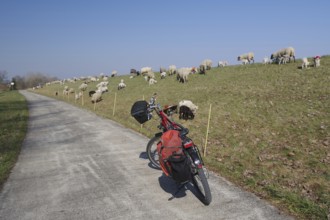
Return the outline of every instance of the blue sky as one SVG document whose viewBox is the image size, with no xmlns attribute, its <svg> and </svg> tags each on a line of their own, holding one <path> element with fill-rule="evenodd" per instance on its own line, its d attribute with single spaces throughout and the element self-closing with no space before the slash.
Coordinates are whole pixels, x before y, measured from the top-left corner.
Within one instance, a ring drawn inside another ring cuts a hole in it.
<svg viewBox="0 0 330 220">
<path fill-rule="evenodd" d="M 23 76 L 28 73 L 37 72 L 62 79 L 66 78 L 104 74 L 110 74 L 115 69 L 121 74 L 128 74 L 131 68 L 139 69 L 148 65 L 158 72 L 160 66 L 167 67 L 173 64 L 178 67 L 197 66 L 206 58 L 211 59 L 214 67 L 219 60 L 226 60 L 232 65 L 240 64 L 236 59 L 238 55 L 251 51 L 255 53 L 256 62 L 261 62 L 262 58 L 280 49 L 290 46 L 295 48 L 297 58 L 308 57 L 330 54 L 330 0 L 309 1 L 301 0 L 254 1 L 238 0 L 233 1 L 209 0 L 88 0 L 0 0 L 0 71 L 7 71 L 8 78 L 17 75 Z"/>
</svg>

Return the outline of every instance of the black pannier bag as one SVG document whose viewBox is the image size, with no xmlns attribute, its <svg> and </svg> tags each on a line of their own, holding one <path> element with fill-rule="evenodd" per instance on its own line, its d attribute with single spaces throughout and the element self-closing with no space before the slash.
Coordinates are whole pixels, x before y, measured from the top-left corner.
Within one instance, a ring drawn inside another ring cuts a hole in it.
<svg viewBox="0 0 330 220">
<path fill-rule="evenodd" d="M 183 154 L 179 155 L 171 155 L 168 159 L 169 163 L 170 161 L 171 171 L 171 175 L 173 179 L 177 182 L 182 183 L 191 179 L 191 170 L 189 160 L 187 156 Z"/>
<path fill-rule="evenodd" d="M 150 119 L 148 116 L 148 102 L 144 101 L 136 101 L 133 105 L 131 109 L 131 114 L 141 125 Z"/>
</svg>

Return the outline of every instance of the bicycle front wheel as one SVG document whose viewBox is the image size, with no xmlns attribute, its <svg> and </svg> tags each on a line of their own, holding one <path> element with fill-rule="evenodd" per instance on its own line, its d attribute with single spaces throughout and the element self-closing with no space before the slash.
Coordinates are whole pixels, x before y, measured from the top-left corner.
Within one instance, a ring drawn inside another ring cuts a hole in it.
<svg viewBox="0 0 330 220">
<path fill-rule="evenodd" d="M 160 140 L 160 136 L 153 136 L 155 137 L 151 138 L 147 145 L 146 150 L 148 158 L 149 159 L 151 163 L 154 168 L 161 169 L 160 167 L 158 151 L 157 150 L 157 144 L 158 144 Z"/>
<path fill-rule="evenodd" d="M 200 195 L 200 199 L 205 205 L 209 205 L 211 203 L 212 199 L 212 197 L 209 185 L 203 168 L 198 168 L 196 173 L 192 176 L 193 183 L 195 187 Z"/>
</svg>

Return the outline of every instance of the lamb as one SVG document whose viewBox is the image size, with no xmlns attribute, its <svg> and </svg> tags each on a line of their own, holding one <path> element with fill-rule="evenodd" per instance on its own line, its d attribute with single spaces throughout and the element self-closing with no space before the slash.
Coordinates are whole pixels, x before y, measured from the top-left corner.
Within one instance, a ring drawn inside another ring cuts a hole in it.
<svg viewBox="0 0 330 220">
<path fill-rule="evenodd" d="M 301 67 L 302 69 L 310 67 L 309 66 L 309 62 L 307 58 L 305 56 L 302 60 L 303 62 Z"/>
<path fill-rule="evenodd" d="M 199 107 L 194 104 L 193 103 L 192 101 L 188 100 L 183 100 L 179 102 L 178 106 L 179 112 L 179 116 L 183 117 L 184 118 L 194 118 L 195 115 L 197 111 L 198 108 Z M 192 116 L 186 108 L 181 108 L 182 106 L 188 107 L 192 114 Z M 181 113 L 180 115 L 180 110 L 181 109 Z"/>
<path fill-rule="evenodd" d="M 218 67 L 221 67 L 228 66 L 228 62 L 226 61 L 219 61 L 218 63 Z"/>
<path fill-rule="evenodd" d="M 242 63 L 242 65 L 245 65 L 249 63 L 248 59 L 241 59 Z"/>
<path fill-rule="evenodd" d="M 212 60 L 208 59 L 206 59 L 202 61 L 201 65 L 204 65 L 206 70 L 210 70 L 212 66 Z"/>
<path fill-rule="evenodd" d="M 108 85 L 109 83 L 107 80 L 106 82 L 104 81 L 101 82 L 96 85 L 97 89 L 99 87 L 103 87 Z"/>
<path fill-rule="evenodd" d="M 166 76 L 166 72 L 162 72 L 160 73 L 161 79 L 164 79 Z"/>
<path fill-rule="evenodd" d="M 125 84 L 123 79 L 121 79 L 121 81 L 118 85 L 118 90 L 123 89 L 126 87 L 126 84 Z"/>
<path fill-rule="evenodd" d="M 279 58 L 285 56 L 283 55 L 288 55 L 289 57 L 289 63 L 292 57 L 293 58 L 295 63 L 295 51 L 293 47 L 287 47 L 289 48 L 284 48 L 272 54 L 271 53 L 270 59 L 273 60 L 278 60 Z"/>
<path fill-rule="evenodd" d="M 237 60 L 240 61 L 241 61 L 245 59 L 247 60 L 250 65 L 250 63 L 252 60 L 254 64 L 254 53 L 252 52 L 248 52 L 250 53 L 243 54 L 237 57 Z"/>
<path fill-rule="evenodd" d="M 150 71 L 146 72 L 143 74 L 146 78 L 147 76 L 147 81 L 149 81 L 151 79 L 155 79 L 155 75 L 154 72 Z"/>
<path fill-rule="evenodd" d="M 170 76 L 176 74 L 177 73 L 177 69 L 175 65 L 170 65 L 169 68 L 169 74 Z"/>
<path fill-rule="evenodd" d="M 314 63 L 314 67 L 319 67 L 320 65 L 320 56 L 315 56 L 313 59 Z"/>
<path fill-rule="evenodd" d="M 281 64 L 285 64 L 290 61 L 290 59 L 289 55 L 286 54 L 284 55 L 283 56 L 278 58 L 278 63 Z"/>
<path fill-rule="evenodd" d="M 80 91 L 79 93 L 75 93 L 75 100 L 81 99 L 79 98 L 82 96 L 82 92 Z"/>
<path fill-rule="evenodd" d="M 102 100 L 102 92 L 98 91 L 96 92 L 92 95 L 91 102 L 94 103 L 98 102 Z"/>
<path fill-rule="evenodd" d="M 149 81 L 149 85 L 152 85 L 157 83 L 157 82 L 154 78 L 150 78 Z"/>
<path fill-rule="evenodd" d="M 266 64 L 264 65 L 269 64 L 271 63 L 271 59 L 268 57 L 264 57 L 263 60 L 263 64 Z"/>
<path fill-rule="evenodd" d="M 102 86 L 104 87 L 99 87 L 96 91 L 96 93 L 99 92 L 103 93 L 108 92 L 108 87 L 106 86 Z M 94 95 L 94 94 L 93 93 L 93 95 Z"/>
</svg>

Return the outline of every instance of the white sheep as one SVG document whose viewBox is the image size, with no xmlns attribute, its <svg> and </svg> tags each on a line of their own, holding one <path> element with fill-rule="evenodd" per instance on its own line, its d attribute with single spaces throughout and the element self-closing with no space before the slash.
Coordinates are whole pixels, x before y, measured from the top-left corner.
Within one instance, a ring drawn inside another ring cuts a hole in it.
<svg viewBox="0 0 330 220">
<path fill-rule="evenodd" d="M 315 56 L 313 59 L 314 63 L 314 67 L 319 67 L 320 65 L 320 56 Z"/>
<path fill-rule="evenodd" d="M 155 79 L 155 75 L 154 72 L 150 71 L 147 71 L 149 72 L 145 72 L 143 75 L 145 76 L 143 77 L 147 77 L 147 81 L 149 81 L 151 79 Z"/>
<path fill-rule="evenodd" d="M 107 81 L 103 81 L 99 83 L 95 86 L 98 88 L 100 87 L 104 87 L 108 85 L 110 83 Z"/>
<path fill-rule="evenodd" d="M 169 69 L 168 71 L 170 76 L 176 74 L 177 73 L 177 69 L 175 65 L 171 65 L 170 64 Z"/>
<path fill-rule="evenodd" d="M 79 86 L 79 90 L 84 91 L 87 89 L 88 86 L 85 82 L 83 83 Z"/>
<path fill-rule="evenodd" d="M 198 109 L 198 105 L 197 107 L 192 101 L 188 100 L 183 100 L 179 102 L 178 108 L 179 110 L 181 106 L 185 106 L 189 107 L 189 109 L 194 113 L 192 114 L 196 114 L 196 113 Z"/>
<path fill-rule="evenodd" d="M 242 65 L 245 65 L 249 63 L 248 59 L 241 59 Z"/>
<path fill-rule="evenodd" d="M 290 61 L 290 59 L 289 55 L 286 54 L 278 58 L 278 64 L 285 64 Z"/>
<path fill-rule="evenodd" d="M 140 74 L 144 76 L 146 73 L 151 72 L 152 72 L 152 68 L 150 67 L 142 67 L 140 73 Z"/>
<path fill-rule="evenodd" d="M 164 79 L 166 76 L 166 72 L 162 72 L 160 73 L 161 79 Z"/>
<path fill-rule="evenodd" d="M 185 67 L 178 69 L 177 74 L 177 80 L 180 82 L 184 83 L 188 81 L 188 75 L 192 73 L 195 69 L 195 68 L 188 67 Z"/>
<path fill-rule="evenodd" d="M 269 57 L 265 57 L 264 56 L 263 61 L 262 63 L 266 65 L 266 64 L 270 64 L 271 62 L 270 58 Z"/>
<path fill-rule="evenodd" d="M 125 84 L 123 79 L 121 79 L 121 81 L 118 85 L 118 90 L 123 89 L 126 87 L 126 84 Z"/>
<path fill-rule="evenodd" d="M 82 96 L 82 92 L 80 91 L 79 93 L 75 93 L 75 100 L 81 99 L 79 98 Z"/>
<path fill-rule="evenodd" d="M 219 61 L 218 63 L 218 67 L 223 67 L 228 66 L 228 61 Z"/>
<path fill-rule="evenodd" d="M 289 60 L 290 62 L 291 58 L 293 58 L 295 63 L 295 51 L 293 47 L 287 47 L 289 48 L 284 48 L 272 54 L 271 53 L 270 59 L 273 60 L 277 60 L 284 56 L 284 55 L 288 55 L 289 56 Z"/>
<path fill-rule="evenodd" d="M 108 92 L 108 87 L 106 86 L 101 86 L 103 87 L 98 87 L 98 90 L 97 88 L 96 92 L 100 92 L 103 93 Z"/>
<path fill-rule="evenodd" d="M 102 92 L 98 91 L 97 91 L 92 95 L 91 102 L 94 103 L 102 100 Z"/>
<path fill-rule="evenodd" d="M 205 68 L 206 70 L 210 70 L 212 66 L 212 60 L 208 59 L 206 59 L 202 61 L 201 65 L 205 66 Z"/>
<path fill-rule="evenodd" d="M 302 60 L 303 62 L 301 67 L 302 69 L 307 68 L 309 68 L 309 62 L 307 58 L 305 56 Z"/>
<path fill-rule="evenodd" d="M 237 57 L 238 62 L 239 61 L 243 61 L 245 58 L 248 62 L 249 64 L 252 60 L 254 64 L 254 53 L 252 52 L 248 52 L 250 53 L 243 54 Z"/>
<path fill-rule="evenodd" d="M 149 81 L 149 85 L 152 85 L 157 83 L 157 82 L 154 78 L 150 78 Z"/>
</svg>

